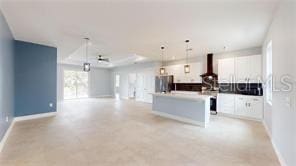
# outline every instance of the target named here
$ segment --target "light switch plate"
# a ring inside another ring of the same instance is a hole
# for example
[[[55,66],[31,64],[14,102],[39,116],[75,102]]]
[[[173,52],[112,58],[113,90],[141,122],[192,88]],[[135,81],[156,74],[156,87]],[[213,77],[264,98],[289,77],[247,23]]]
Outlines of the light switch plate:
[[[10,121],[9,120],[9,117],[7,115],[6,117],[6,122]]]

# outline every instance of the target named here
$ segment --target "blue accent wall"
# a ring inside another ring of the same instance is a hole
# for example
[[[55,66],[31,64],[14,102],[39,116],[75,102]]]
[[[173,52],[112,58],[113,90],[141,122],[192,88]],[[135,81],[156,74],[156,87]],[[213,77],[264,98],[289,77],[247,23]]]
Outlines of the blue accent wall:
[[[57,48],[51,47],[30,43],[21,41],[15,41],[15,107],[15,117],[29,115],[52,112],[56,112],[57,80]],[[53,103],[53,107],[51,108],[48,103]]]
[[[14,51],[13,46],[14,42],[14,38],[4,17],[0,10],[0,139],[1,141],[3,137],[10,125],[14,115]],[[5,119],[8,118],[8,122],[7,119]]]

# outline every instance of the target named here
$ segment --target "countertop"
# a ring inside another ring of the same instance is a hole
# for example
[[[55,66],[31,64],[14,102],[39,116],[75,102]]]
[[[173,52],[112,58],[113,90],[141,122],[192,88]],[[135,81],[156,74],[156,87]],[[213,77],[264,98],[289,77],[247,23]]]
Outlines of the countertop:
[[[210,99],[211,96],[212,98],[212,95],[206,94],[204,94],[200,92],[189,92],[179,91],[175,92],[177,91],[173,91],[170,93],[152,93],[152,95],[157,96],[172,97],[172,98],[185,99],[200,101],[201,100],[206,100]]]

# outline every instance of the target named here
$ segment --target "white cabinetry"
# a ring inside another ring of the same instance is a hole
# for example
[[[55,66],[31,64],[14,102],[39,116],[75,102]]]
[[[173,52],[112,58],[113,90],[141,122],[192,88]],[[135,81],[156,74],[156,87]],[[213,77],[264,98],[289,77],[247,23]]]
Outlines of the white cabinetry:
[[[241,116],[246,116],[247,109],[247,105],[246,100],[245,98],[238,95],[236,96],[235,97],[235,114]]]
[[[236,57],[235,60],[235,68],[236,78],[236,82],[240,83],[242,82],[257,83],[261,81],[262,69],[261,70],[262,64],[261,55],[251,55],[253,56]]]
[[[248,81],[248,78],[251,72],[250,71],[249,65],[250,61],[250,57],[248,56],[244,56],[246,57],[236,57],[235,60],[235,82],[238,83],[243,83]]]
[[[263,102],[262,97],[254,96],[249,96],[237,95],[236,98],[235,106],[236,104],[235,110],[237,115],[244,116],[249,118],[262,119],[263,117]]]
[[[225,59],[220,59],[218,62],[218,79],[219,83],[229,83],[233,82],[233,79],[235,75],[235,71],[234,66],[235,62],[234,58],[227,58]]]
[[[259,119],[263,119],[263,98],[261,97],[253,97],[255,98],[251,98],[249,101],[250,103],[250,107],[249,111],[250,111],[248,115],[250,117]]]
[[[223,94],[219,93],[217,97],[217,108],[218,110],[216,111],[229,114],[234,114],[235,108],[235,102],[234,104],[235,99],[235,95],[229,94]]]
[[[202,64],[200,63],[190,63],[190,73],[185,74],[184,71],[184,64],[172,65],[166,67],[166,68],[168,75],[173,75],[174,77],[174,82],[177,83],[201,83],[202,81],[201,77],[199,76],[203,73],[202,68]]]
[[[260,55],[253,55],[255,56],[250,56],[250,72],[249,81],[250,83],[254,83],[263,82],[261,81],[262,79],[262,56]]]
[[[261,81],[262,73],[262,64],[261,55],[252,55],[250,56],[246,56],[231,58],[222,59],[218,60],[218,73],[219,83],[247,83],[245,82],[253,83],[257,83]]]
[[[250,118],[252,119],[261,120],[263,117],[263,101],[262,96],[251,96],[232,94],[218,94],[217,103],[218,101],[217,108],[218,112],[219,112],[240,117]]]

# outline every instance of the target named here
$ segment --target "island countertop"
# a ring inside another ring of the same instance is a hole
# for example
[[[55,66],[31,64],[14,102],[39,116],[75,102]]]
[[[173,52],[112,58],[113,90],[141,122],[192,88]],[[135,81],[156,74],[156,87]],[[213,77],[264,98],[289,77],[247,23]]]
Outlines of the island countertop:
[[[210,99],[211,95],[203,94],[200,92],[194,92],[196,93],[188,92],[190,93],[184,92],[177,92],[173,91],[170,93],[152,93],[153,96],[159,96],[175,98],[180,99],[194,100],[198,101],[202,100],[206,100]]]

